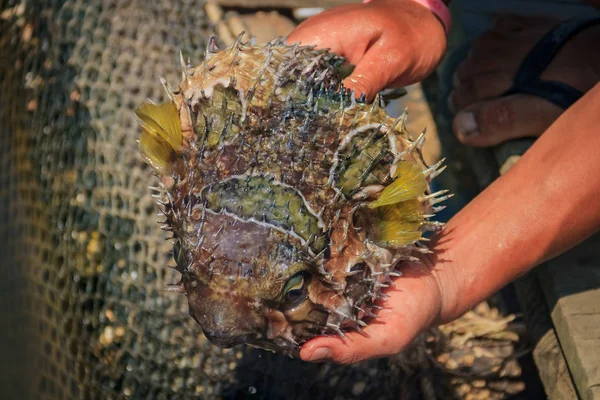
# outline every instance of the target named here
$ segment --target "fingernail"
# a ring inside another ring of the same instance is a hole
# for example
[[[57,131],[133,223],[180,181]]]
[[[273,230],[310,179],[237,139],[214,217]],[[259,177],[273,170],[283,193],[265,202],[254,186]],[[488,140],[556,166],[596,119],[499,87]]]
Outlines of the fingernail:
[[[455,117],[455,126],[457,131],[456,134],[464,138],[468,138],[477,136],[480,134],[474,113],[470,111],[462,111],[457,113]]]
[[[313,353],[309,360],[309,361],[314,362],[325,361],[328,357],[329,359],[330,350],[327,348],[317,348]]]

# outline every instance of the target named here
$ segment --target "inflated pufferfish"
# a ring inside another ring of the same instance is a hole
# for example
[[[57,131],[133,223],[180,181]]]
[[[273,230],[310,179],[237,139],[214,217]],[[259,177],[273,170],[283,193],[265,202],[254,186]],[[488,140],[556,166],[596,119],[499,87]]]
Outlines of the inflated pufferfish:
[[[264,45],[244,44],[238,39],[231,47],[219,51],[211,38],[204,62],[194,69],[182,61],[183,80],[175,90],[164,83],[171,101],[158,105],[146,103],[136,111],[143,129],[139,144],[142,155],[162,181],[155,196],[167,220],[163,228],[173,232],[175,260],[182,279],[170,288],[187,295],[190,315],[200,324],[208,340],[226,348],[241,343],[297,356],[300,345],[315,336],[360,329],[374,315],[375,301],[386,298],[382,291],[399,273],[394,270],[399,262],[416,259],[412,253],[429,251],[422,245],[424,231],[438,229],[442,224],[429,220],[447,191],[430,194],[429,181],[441,172],[441,162],[428,168],[421,157],[424,133],[414,140],[405,129],[406,114],[395,120],[387,116],[378,99],[369,105],[340,84],[347,66],[343,58],[311,47],[289,46],[281,38]]]

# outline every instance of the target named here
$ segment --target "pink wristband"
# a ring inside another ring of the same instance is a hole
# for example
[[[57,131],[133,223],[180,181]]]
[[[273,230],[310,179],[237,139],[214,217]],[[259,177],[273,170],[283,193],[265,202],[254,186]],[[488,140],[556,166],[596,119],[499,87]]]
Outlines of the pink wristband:
[[[448,8],[442,0],[411,0],[427,8],[439,19],[443,26],[447,35],[450,31],[451,25],[451,16]],[[363,3],[368,3],[373,0],[363,0]]]
[[[420,4],[429,9],[432,13],[438,17],[444,27],[446,34],[450,33],[451,25],[451,15],[447,6],[440,0],[412,0],[412,1]]]

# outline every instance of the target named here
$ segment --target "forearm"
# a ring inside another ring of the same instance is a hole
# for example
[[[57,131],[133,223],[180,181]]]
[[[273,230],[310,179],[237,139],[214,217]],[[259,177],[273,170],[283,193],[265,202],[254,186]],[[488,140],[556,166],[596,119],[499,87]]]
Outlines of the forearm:
[[[450,221],[435,246],[437,260],[435,272],[436,278],[450,284],[442,285],[460,293],[445,293],[445,299],[456,299],[444,305],[441,320],[446,321],[457,317],[526,271],[572,247],[595,232],[600,228],[600,101],[600,83],[562,115],[536,142],[511,170],[492,184]]]

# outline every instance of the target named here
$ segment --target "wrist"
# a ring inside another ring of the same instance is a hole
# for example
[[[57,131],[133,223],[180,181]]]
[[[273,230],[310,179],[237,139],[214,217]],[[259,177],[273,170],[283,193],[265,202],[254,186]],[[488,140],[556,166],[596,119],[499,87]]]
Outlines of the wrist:
[[[406,66],[405,76],[411,78],[402,84],[413,83],[422,80],[432,72],[439,63],[445,53],[447,44],[447,36],[442,25],[437,17],[427,8],[412,0],[374,0],[388,7],[393,7],[390,11],[390,15],[394,15],[399,21],[404,21],[402,31],[395,34],[402,38],[408,38],[403,40],[403,50],[396,50]]]
[[[436,326],[448,323],[459,317],[463,313],[459,299],[461,298],[460,278],[459,276],[461,268],[453,262],[452,250],[452,246],[446,246],[441,236],[435,236],[430,244],[433,253],[426,255],[425,259],[422,259],[423,264],[429,268],[431,280],[433,282],[436,289],[434,293],[438,298],[438,309],[431,326]]]
[[[404,76],[411,77],[400,84],[414,83],[423,79],[432,72],[439,63],[445,53],[447,44],[447,36],[443,26],[440,21],[430,10],[413,0],[373,0],[373,5],[377,4],[389,10],[387,15],[402,22],[402,28],[394,32],[397,38],[402,38],[402,49],[397,48],[396,53],[406,67]]]
[[[433,13],[440,22],[444,28],[446,35],[450,32],[452,21],[448,6],[451,0],[442,1],[444,0],[410,0],[417,3],[426,8]]]
[[[422,6],[427,9],[434,14],[434,15],[442,25],[447,36],[449,34],[451,27],[452,20],[451,15],[449,11],[449,6],[452,0],[409,0]],[[365,4],[372,2],[374,0],[363,0],[362,2]]]

